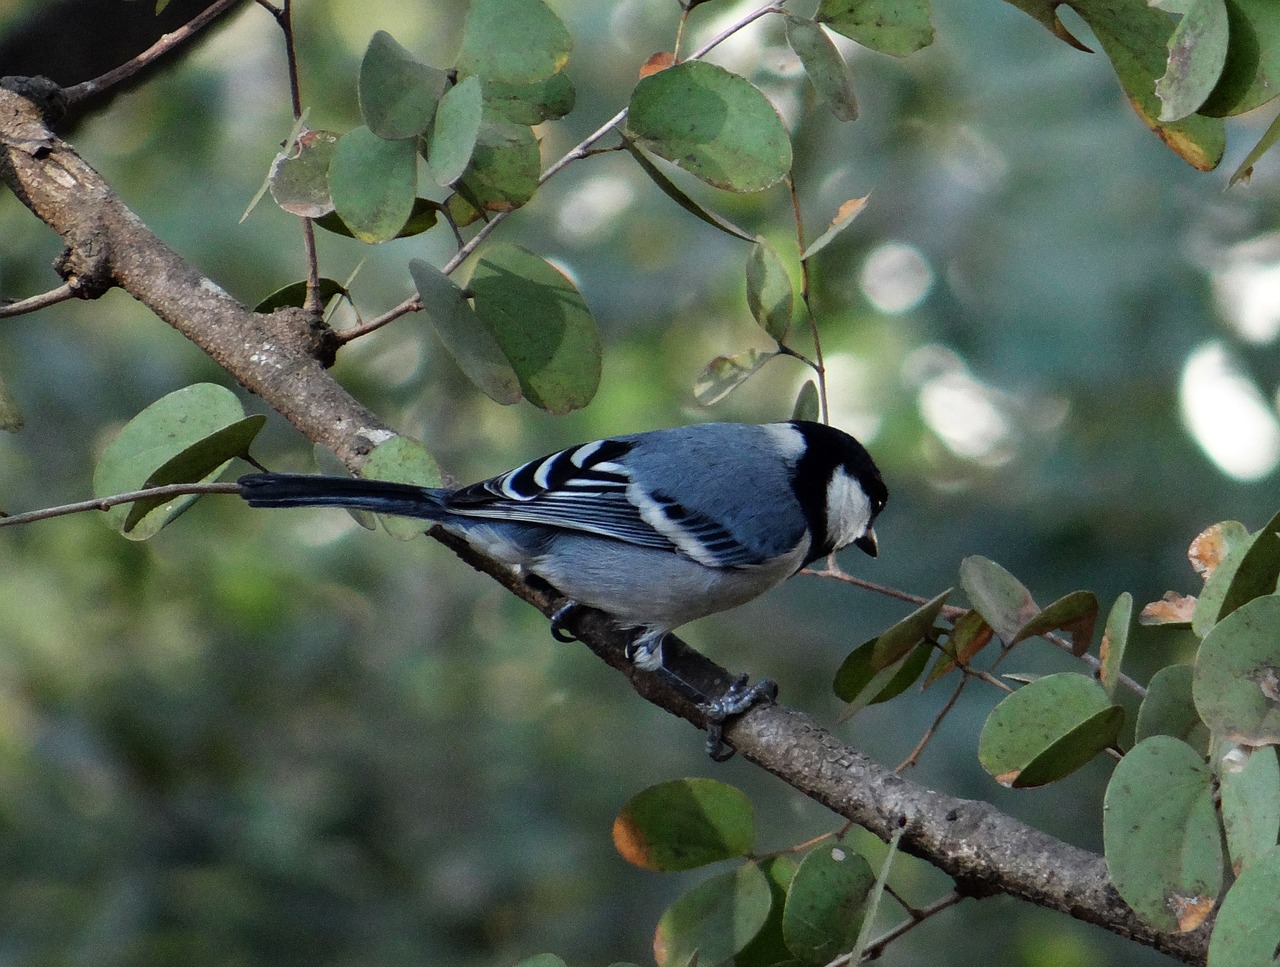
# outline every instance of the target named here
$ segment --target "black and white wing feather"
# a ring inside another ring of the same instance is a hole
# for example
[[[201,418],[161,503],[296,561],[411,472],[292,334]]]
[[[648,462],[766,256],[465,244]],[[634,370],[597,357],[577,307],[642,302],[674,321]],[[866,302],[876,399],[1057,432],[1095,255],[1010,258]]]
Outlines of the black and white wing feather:
[[[606,439],[576,446],[527,463],[504,474],[450,493],[444,500],[444,510],[458,517],[514,521],[594,534],[637,546],[681,553],[703,565],[715,568],[743,567],[760,563],[758,552],[743,545],[709,516],[690,510],[673,497],[639,488],[627,466],[626,457],[636,444],[629,439]]]

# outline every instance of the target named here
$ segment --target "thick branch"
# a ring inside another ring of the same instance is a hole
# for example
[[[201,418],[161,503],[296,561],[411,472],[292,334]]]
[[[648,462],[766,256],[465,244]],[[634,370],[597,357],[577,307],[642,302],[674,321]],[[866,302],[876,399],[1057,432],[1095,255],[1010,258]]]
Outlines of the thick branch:
[[[156,238],[70,148],[46,131],[34,106],[7,91],[0,91],[0,175],[35,213],[61,235],[69,247],[64,273],[123,288],[204,350],[242,384],[288,418],[308,439],[328,445],[353,467],[388,431],[387,426],[335,383],[318,360],[332,351],[328,330],[295,309],[262,316],[249,311]],[[905,829],[901,847],[953,876],[961,890],[977,896],[1004,893],[1066,913],[1189,962],[1203,962],[1207,947],[1207,928],[1188,935],[1161,934],[1141,923],[1114,893],[1101,858],[1025,826],[984,803],[958,799],[911,783],[847,746],[805,716],[782,706],[756,707],[729,727],[727,738],[739,752],[800,791],[886,840],[899,828]],[[628,637],[598,612],[584,611],[569,626],[605,661],[624,672],[643,697],[700,726],[706,724],[698,708],[653,676],[637,670],[623,655]],[[536,588],[439,530],[432,532],[462,558],[547,614],[557,604],[550,592]],[[667,661],[684,680],[714,695],[729,684],[728,672],[674,640],[663,648]]]

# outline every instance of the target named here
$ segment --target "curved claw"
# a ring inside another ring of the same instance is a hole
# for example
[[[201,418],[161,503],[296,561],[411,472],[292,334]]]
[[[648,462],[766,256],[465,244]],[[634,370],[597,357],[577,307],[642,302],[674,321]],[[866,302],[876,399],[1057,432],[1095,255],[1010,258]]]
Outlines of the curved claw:
[[[735,679],[721,697],[703,706],[703,711],[707,718],[707,753],[714,761],[721,762],[726,761],[734,755],[734,750],[723,743],[724,724],[730,717],[741,714],[757,704],[775,702],[778,692],[778,685],[770,679],[762,679],[748,686],[748,676],[744,674]]]
[[[579,640],[562,625],[579,605],[576,600],[570,599],[553,613],[550,619],[550,633],[557,642],[568,643],[575,642]]]

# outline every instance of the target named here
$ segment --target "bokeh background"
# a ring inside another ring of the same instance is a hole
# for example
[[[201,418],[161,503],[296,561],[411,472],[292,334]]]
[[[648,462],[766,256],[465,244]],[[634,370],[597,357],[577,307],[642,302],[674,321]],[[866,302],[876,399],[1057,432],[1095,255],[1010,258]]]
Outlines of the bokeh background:
[[[145,546],[122,540],[89,515],[53,520],[0,534],[0,964],[507,964],[548,949],[577,965],[651,961],[651,932],[662,909],[701,875],[661,876],[630,868],[610,846],[612,816],[636,790],[673,777],[709,774],[747,789],[760,816],[762,850],[784,847],[835,827],[835,818],[745,763],[710,764],[697,732],[646,705],[583,648],[551,642],[544,619],[425,539],[401,543],[332,511],[267,513],[210,498]],[[1280,265],[1275,166],[1264,160],[1250,185],[1226,190],[1226,179],[1270,118],[1233,121],[1223,172],[1198,174],[1166,150],[1128,108],[1105,59],[1068,48],[1014,8],[992,0],[937,4],[935,45],[901,62],[848,46],[863,116],[842,126],[817,109],[777,24],[765,23],[723,46],[714,59],[754,79],[794,125],[799,188],[812,238],[846,199],[872,192],[866,212],[816,261],[815,288],[837,422],[863,437],[884,469],[892,493],[876,562],[850,551],[844,566],[875,581],[928,596],[954,585],[961,558],[979,553],[1005,564],[1045,603],[1079,587],[1151,601],[1167,589],[1196,590],[1184,549],[1205,525],[1233,517],[1256,529],[1277,509]],[[707,419],[784,419],[804,372],[780,360],[714,410],[694,404],[693,380],[710,357],[765,345],[746,311],[742,270],[748,249],[677,209],[620,154],[575,163],[498,232],[570,270],[600,323],[606,348],[603,387],[590,407],[565,419],[490,403],[466,385],[421,318],[407,318],[344,351],[336,373],[356,395],[430,448],[453,478],[467,482],[583,438]],[[77,126],[72,140],[149,225],[248,304],[303,275],[297,224],[267,202],[238,223],[291,125],[280,32],[252,3],[180,63]],[[157,397],[196,380],[234,384],[196,350],[120,292],[0,325],[0,375],[26,416],[22,433],[0,435],[0,506],[11,513],[86,497],[96,456],[124,422]],[[804,576],[748,607],[689,626],[686,638],[726,665],[779,679],[785,700],[830,723],[840,711],[828,685],[841,658],[905,611],[883,597]],[[358,123],[354,77],[370,33],[383,28],[429,63],[451,63],[464,4],[400,0],[308,0],[296,9],[303,92],[312,125],[342,131]],[[967,902],[894,944],[887,957],[897,964],[1144,964],[1163,958],[1062,917],[999,898]],[[551,0],[574,34],[575,113],[540,130],[547,164],[623,105],[640,62],[671,44],[678,13],[674,0]],[[985,799],[1076,844],[1098,850],[1105,761],[1048,790],[1011,793],[977,768],[977,733],[997,694],[970,688],[910,777],[957,795]],[[353,282],[365,317],[408,295],[407,259],[448,257],[444,231],[371,249],[321,233],[324,274]],[[57,242],[12,196],[0,199],[0,294],[15,299],[52,287]],[[947,681],[863,714],[838,731],[885,764],[903,759],[951,692]],[[681,180],[694,195],[785,245],[789,202],[782,189],[744,199]],[[313,467],[311,447],[276,417],[256,450],[275,469]],[[1186,651],[1177,635],[1145,633],[1130,647],[1127,670],[1140,680]],[[945,878],[904,857],[895,883],[919,905],[947,890]],[[702,38],[749,8],[723,0],[697,9],[691,24]],[[1001,670],[1072,668],[1060,654],[1030,643]],[[47,0],[0,0],[0,34],[19,29]]]

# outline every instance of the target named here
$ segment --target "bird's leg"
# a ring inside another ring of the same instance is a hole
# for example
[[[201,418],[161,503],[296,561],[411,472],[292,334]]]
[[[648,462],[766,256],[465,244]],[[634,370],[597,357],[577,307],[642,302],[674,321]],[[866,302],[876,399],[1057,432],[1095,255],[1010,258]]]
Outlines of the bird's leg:
[[[563,624],[579,606],[579,602],[573,599],[567,599],[552,615],[550,619],[550,631],[553,638],[557,641],[564,643],[576,642],[578,639],[564,628]]]
[[[730,717],[741,714],[762,701],[772,702],[776,699],[778,688],[775,682],[765,678],[748,686],[748,676],[744,674],[735,679],[719,698],[713,698],[669,668],[662,660],[662,649],[665,633],[655,633],[651,631],[629,644],[625,656],[638,667],[661,678],[700,708],[707,720],[707,753],[715,762],[727,761],[735,752],[723,742],[723,725]]]

